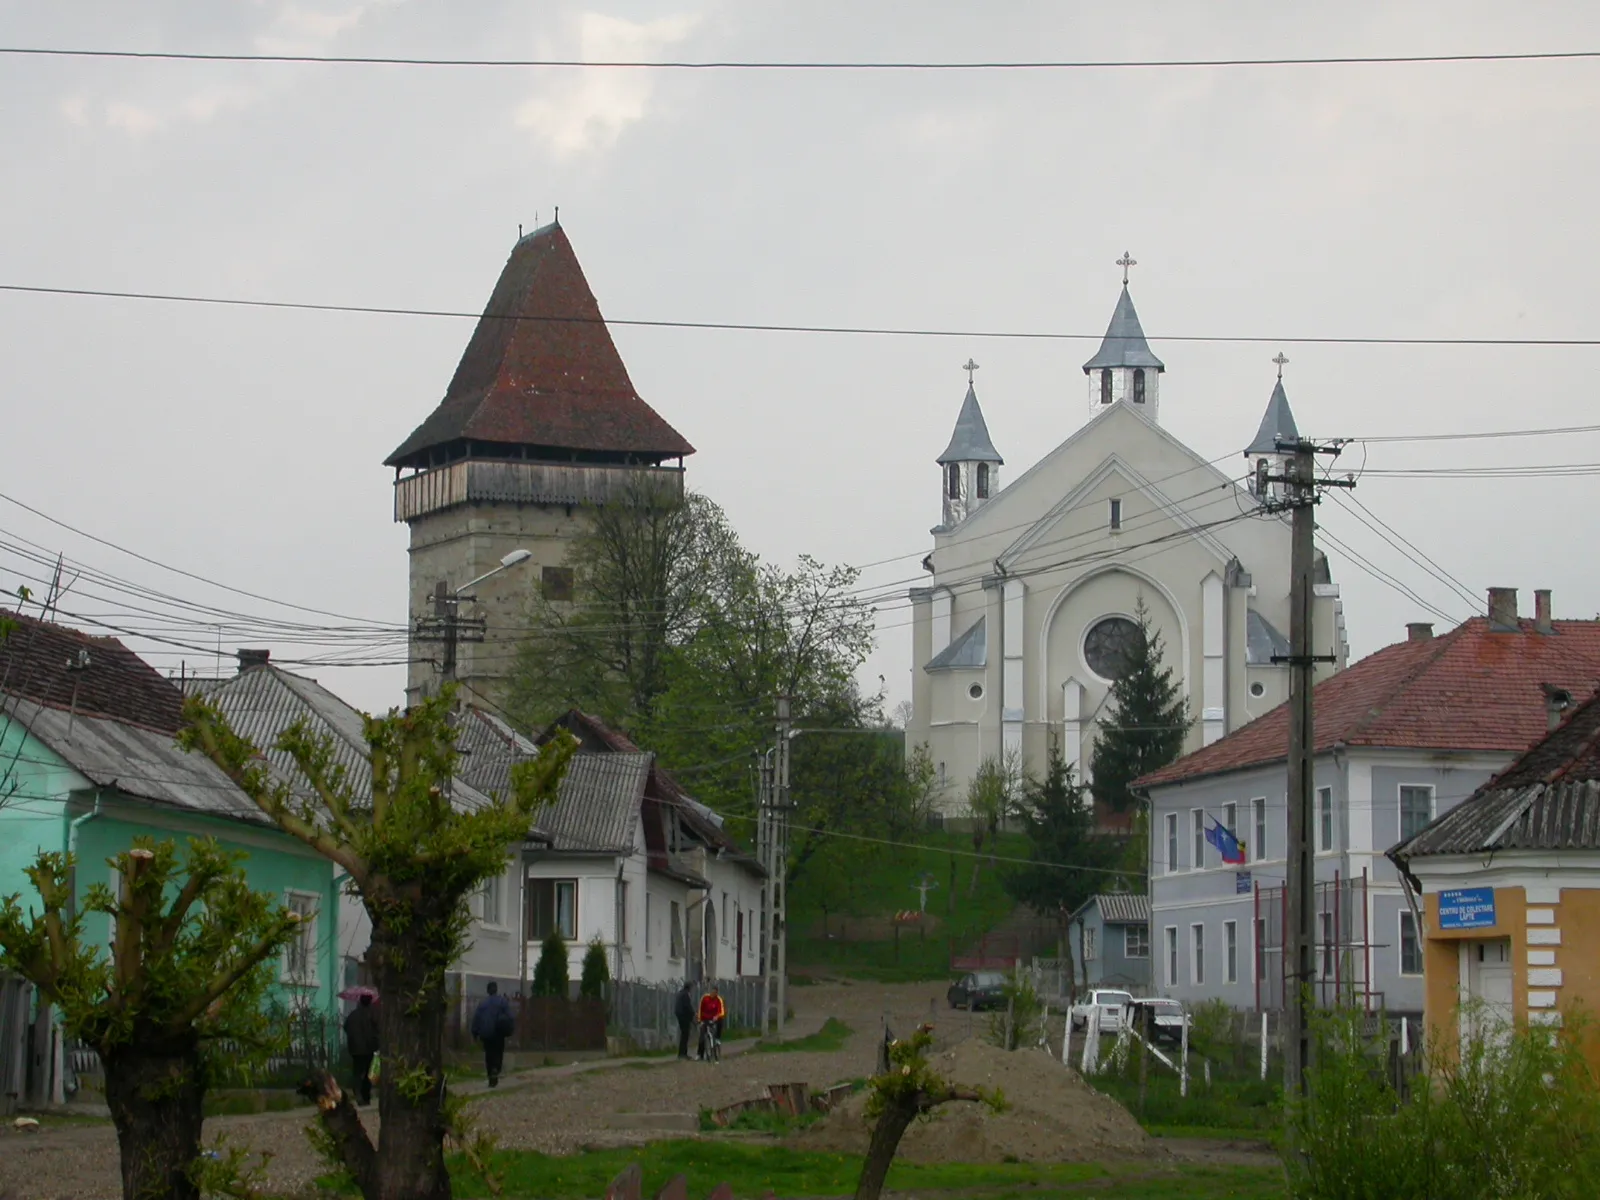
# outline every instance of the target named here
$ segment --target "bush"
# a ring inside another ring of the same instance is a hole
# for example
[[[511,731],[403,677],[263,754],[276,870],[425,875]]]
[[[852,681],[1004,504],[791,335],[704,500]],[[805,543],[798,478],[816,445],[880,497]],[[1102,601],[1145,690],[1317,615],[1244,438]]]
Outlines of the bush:
[[[533,980],[532,990],[534,995],[567,997],[569,990],[568,947],[559,932],[551,931],[543,941]]]
[[[1024,976],[1020,979],[1014,978],[1005,985],[1004,994],[1008,1002],[1007,1009],[997,1010],[990,1018],[988,1040],[1005,1050],[1012,1051],[1024,1046],[1034,1046],[1038,1040],[1043,1013],[1043,1005],[1034,988],[1030,977]]]
[[[1332,1015],[1321,1018],[1316,1031],[1315,1068],[1308,1074],[1309,1096],[1292,1114],[1297,1153],[1288,1164],[1296,1200],[1354,1197],[1449,1197],[1453,1200],[1488,1200],[1492,1197],[1571,1198],[1600,1196],[1600,1090],[1583,1052],[1587,1024],[1568,1015],[1565,1029],[1517,1028],[1475,1020],[1479,1032],[1463,1041],[1458,1053],[1426,1054],[1424,1069],[1402,1097],[1386,1071],[1385,1044],[1364,1038],[1359,1017]]]
[[[1235,1010],[1223,1000],[1214,998],[1194,1004],[1189,1010],[1190,1027],[1189,1040],[1191,1051],[1213,1059],[1225,1058],[1231,1051],[1232,1035],[1236,1018]]]
[[[580,997],[592,999],[603,999],[605,985],[610,980],[606,952],[600,939],[596,937],[588,946],[582,965],[580,984]]]

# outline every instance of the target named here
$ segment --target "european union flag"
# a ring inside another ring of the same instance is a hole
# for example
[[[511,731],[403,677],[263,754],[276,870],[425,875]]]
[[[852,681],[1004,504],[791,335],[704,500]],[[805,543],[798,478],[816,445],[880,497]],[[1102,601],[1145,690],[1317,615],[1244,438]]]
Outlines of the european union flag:
[[[1232,831],[1223,826],[1208,815],[1211,825],[1205,832],[1205,839],[1217,849],[1224,863],[1237,865],[1245,862],[1245,855],[1242,847]]]

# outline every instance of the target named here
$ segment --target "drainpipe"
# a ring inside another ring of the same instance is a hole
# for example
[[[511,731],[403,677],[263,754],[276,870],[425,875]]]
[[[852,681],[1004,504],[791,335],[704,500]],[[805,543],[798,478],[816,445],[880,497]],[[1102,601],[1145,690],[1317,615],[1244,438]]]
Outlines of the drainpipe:
[[[93,806],[90,810],[71,820],[69,824],[67,853],[75,865],[80,827],[89,821],[101,815],[102,809],[101,792],[97,789],[95,795]],[[74,866],[73,888],[71,898],[72,914],[76,916],[76,883]]]
[[[64,1032],[52,1016],[49,1020],[51,1063],[50,1099],[52,1104],[61,1105],[65,1103],[64,1083],[65,1061]],[[89,811],[71,820],[69,824],[67,846],[69,862],[73,864],[71,877],[72,887],[69,897],[71,915],[77,916],[76,856],[79,830],[84,824],[100,815],[102,810],[101,792],[97,789],[93,806]]]

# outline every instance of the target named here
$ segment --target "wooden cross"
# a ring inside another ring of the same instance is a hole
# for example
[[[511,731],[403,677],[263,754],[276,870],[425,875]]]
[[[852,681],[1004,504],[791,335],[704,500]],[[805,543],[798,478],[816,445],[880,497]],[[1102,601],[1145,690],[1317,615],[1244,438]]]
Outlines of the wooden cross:
[[[973,375],[976,370],[979,369],[979,365],[969,356],[969,360],[961,367],[969,373],[969,387],[973,382]]]
[[[1116,261],[1116,265],[1123,267],[1123,283],[1125,287],[1129,281],[1129,268],[1134,265],[1137,265],[1137,260],[1133,259],[1130,251],[1125,251],[1123,256]]]
[[[1277,377],[1280,382],[1283,375],[1283,368],[1290,360],[1280,351],[1271,361],[1278,365]]]

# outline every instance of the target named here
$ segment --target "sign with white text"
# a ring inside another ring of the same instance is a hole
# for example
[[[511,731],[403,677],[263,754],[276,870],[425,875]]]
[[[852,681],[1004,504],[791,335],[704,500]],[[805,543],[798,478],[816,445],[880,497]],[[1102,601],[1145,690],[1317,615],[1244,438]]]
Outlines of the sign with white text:
[[[1445,930],[1493,927],[1497,923],[1494,888],[1442,890],[1439,897],[1439,916],[1440,928]]]

